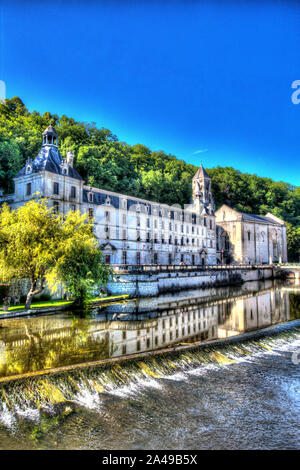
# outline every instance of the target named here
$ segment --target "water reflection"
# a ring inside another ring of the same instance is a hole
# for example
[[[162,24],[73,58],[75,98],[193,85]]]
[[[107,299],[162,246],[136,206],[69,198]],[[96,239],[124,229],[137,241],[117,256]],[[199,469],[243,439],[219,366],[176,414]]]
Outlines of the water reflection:
[[[176,295],[165,295],[154,298],[134,300],[94,309],[89,316],[80,318],[69,312],[38,317],[2,320],[0,324],[0,377],[8,376],[125,355],[161,348],[175,343],[201,341],[227,337],[294,319],[299,318],[300,286],[276,284],[271,281],[245,283],[241,287],[231,288],[227,287],[181,292]]]

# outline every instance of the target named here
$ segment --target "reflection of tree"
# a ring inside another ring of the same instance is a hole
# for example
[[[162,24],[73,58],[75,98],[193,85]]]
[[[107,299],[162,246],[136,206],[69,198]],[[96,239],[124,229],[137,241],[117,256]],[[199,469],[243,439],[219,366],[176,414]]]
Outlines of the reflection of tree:
[[[35,322],[28,320],[19,321],[18,326],[19,331],[15,331],[15,335],[12,338],[9,331],[1,336],[6,348],[5,357],[5,364],[0,366],[0,371],[1,375],[10,375],[36,371],[71,364],[102,359],[109,357],[109,338],[107,333],[101,334],[104,331],[97,327],[97,323],[87,318],[73,318],[71,321],[67,319],[57,319],[53,318],[44,319],[40,318]],[[18,341],[19,345],[11,345],[12,340]]]
[[[290,319],[292,320],[299,319],[300,317],[300,294],[289,294],[290,304]]]

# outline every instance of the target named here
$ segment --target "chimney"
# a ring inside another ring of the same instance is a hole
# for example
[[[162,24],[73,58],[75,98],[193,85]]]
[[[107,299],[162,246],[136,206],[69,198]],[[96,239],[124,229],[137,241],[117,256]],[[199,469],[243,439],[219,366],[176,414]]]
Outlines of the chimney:
[[[74,155],[71,151],[68,151],[66,157],[66,162],[69,166],[73,167]]]

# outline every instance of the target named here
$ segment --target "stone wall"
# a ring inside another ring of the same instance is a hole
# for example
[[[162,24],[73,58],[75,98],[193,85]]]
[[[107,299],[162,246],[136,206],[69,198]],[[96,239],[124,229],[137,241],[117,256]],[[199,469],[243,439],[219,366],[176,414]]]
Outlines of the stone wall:
[[[232,285],[242,284],[243,282],[270,279],[274,277],[274,273],[272,268],[257,268],[253,269],[249,268],[229,268],[220,270],[206,270],[187,272],[171,272],[149,273],[122,273],[115,276],[114,281],[108,283],[107,288],[109,294],[112,295],[128,294],[132,297],[140,297],[155,296],[163,292],[167,292],[204,287]]]

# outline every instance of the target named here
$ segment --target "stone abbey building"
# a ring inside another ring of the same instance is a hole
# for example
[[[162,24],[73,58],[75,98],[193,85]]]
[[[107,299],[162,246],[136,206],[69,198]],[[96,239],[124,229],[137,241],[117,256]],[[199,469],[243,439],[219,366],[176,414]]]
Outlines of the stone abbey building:
[[[57,212],[66,213],[71,210],[79,210],[88,213],[95,221],[94,231],[100,243],[106,262],[113,264],[179,264],[183,262],[190,264],[216,264],[216,230],[213,199],[211,191],[211,181],[203,167],[198,170],[193,180],[193,204],[188,205],[183,209],[179,206],[172,206],[86,186],[82,178],[73,167],[73,154],[69,152],[64,160],[58,149],[58,136],[53,127],[49,126],[43,133],[43,142],[41,150],[33,161],[29,159],[24,167],[15,178],[15,194],[0,198],[14,208],[23,204],[34,197],[36,192],[47,198]]]
[[[269,262],[270,244],[261,245],[261,252],[251,251],[246,243],[242,244],[235,243],[238,238],[233,238],[233,224],[232,231],[219,214],[227,213],[227,209],[220,209],[217,213],[220,226],[217,232],[214,200],[211,188],[211,181],[202,164],[193,178],[193,202],[183,208],[178,205],[172,206],[87,186],[73,166],[74,155],[70,152],[63,158],[58,149],[58,136],[51,124],[43,133],[42,148],[34,160],[28,159],[25,166],[14,178],[15,188],[14,194],[0,197],[0,205],[6,201],[13,209],[33,198],[37,192],[48,199],[54,210],[64,214],[71,210],[85,212],[95,221],[94,230],[107,263],[116,264],[156,264],[167,265],[185,263],[189,265],[202,265],[226,262]],[[271,246],[273,261],[286,261],[286,239],[284,222],[274,217],[256,219],[256,228],[262,223],[266,237],[276,228],[276,243]],[[244,233],[244,228],[236,228],[236,233]],[[267,223],[272,226],[272,230],[265,231]],[[241,220],[241,224],[250,222]]]

